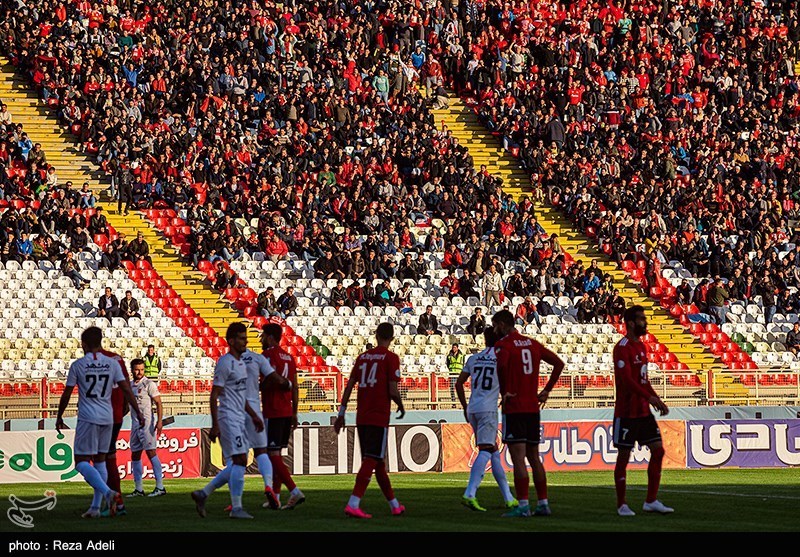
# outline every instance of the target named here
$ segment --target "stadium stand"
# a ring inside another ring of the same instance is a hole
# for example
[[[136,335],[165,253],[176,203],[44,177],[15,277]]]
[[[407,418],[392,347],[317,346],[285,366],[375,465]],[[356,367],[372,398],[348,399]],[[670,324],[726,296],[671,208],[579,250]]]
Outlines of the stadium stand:
[[[554,313],[525,329],[562,350],[571,372],[562,392],[604,393],[608,350],[623,329],[605,316],[575,308],[584,285],[565,291],[571,266],[597,259],[600,278],[652,312],[651,359],[665,386],[698,393],[712,369],[730,397],[750,396],[739,379],[766,366],[778,386],[797,361],[774,336],[798,316],[791,302],[773,300],[775,291],[797,292],[797,90],[798,16],[788,3],[700,5],[680,1],[671,5],[635,0],[624,9],[611,4],[487,2],[360,5],[356,2],[244,3],[229,6],[223,20],[209,7],[143,1],[99,6],[44,0],[36,11],[1,0],[0,47],[8,57],[0,97],[12,110],[0,114],[3,222],[18,231],[22,219],[47,223],[65,181],[87,183],[99,202],[127,196],[145,220],[109,211],[110,231],[87,242],[95,257],[114,227],[146,231],[160,258],[154,269],[126,269],[125,285],[156,284],[135,294],[170,320],[211,361],[220,353],[218,315],[249,318],[255,331],[268,318],[255,312],[257,294],[269,283],[278,293],[295,284],[299,303],[288,339],[327,401],[334,400],[338,379],[375,318],[388,316],[405,328],[399,341],[411,370],[422,374],[406,385],[429,404],[439,404],[440,347],[454,338],[475,349],[464,329],[474,308],[486,300],[485,268],[494,260],[503,275],[504,304],[517,306],[524,294],[547,302]],[[412,311],[328,311],[330,282],[314,283],[326,248],[334,253],[331,277],[389,279],[393,289],[410,279]],[[461,255],[457,276],[467,269],[476,274],[475,295],[457,302],[440,289],[452,244]],[[720,274],[731,292],[725,324],[709,306],[705,280]],[[419,340],[414,334],[420,311],[430,301],[445,334]],[[237,274],[235,285],[220,292],[227,305],[209,302],[218,261]],[[452,92],[445,107],[434,108],[424,98],[435,96],[438,78]],[[511,292],[506,285],[516,269],[530,270],[524,292]],[[5,271],[17,275],[15,245],[3,236]],[[55,227],[33,233],[73,234],[75,225],[55,218]],[[333,326],[346,333],[316,344],[306,341]],[[422,252],[422,268],[404,268],[405,252]],[[422,45],[426,60],[417,67],[409,53]],[[160,297],[151,291],[172,286],[177,296]],[[207,384],[173,385],[184,392]],[[200,315],[180,314],[183,304]],[[79,205],[82,195],[65,190]],[[37,95],[51,112],[40,111]]]

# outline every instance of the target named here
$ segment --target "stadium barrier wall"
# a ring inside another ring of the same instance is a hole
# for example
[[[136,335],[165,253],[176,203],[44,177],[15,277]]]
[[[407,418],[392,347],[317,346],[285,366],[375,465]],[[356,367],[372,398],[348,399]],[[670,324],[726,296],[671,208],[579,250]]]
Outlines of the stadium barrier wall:
[[[669,469],[800,467],[800,418],[767,419],[659,420],[666,451],[664,466]],[[463,472],[469,469],[476,455],[471,428],[465,423],[391,424],[388,438],[387,463],[390,472]],[[72,460],[73,429],[59,434],[51,430],[0,431],[0,484],[30,482],[58,482],[77,480]],[[575,421],[544,421],[540,451],[547,470],[612,470],[617,456],[612,441],[612,422],[608,420],[579,420]],[[356,472],[361,458],[354,427],[346,427],[346,435],[336,435],[330,425],[303,425],[296,429],[285,452],[288,464],[294,475],[352,474]],[[171,428],[167,427],[158,441],[159,458],[165,464],[165,478],[194,478],[213,475],[223,466],[219,443],[211,443],[206,428]],[[130,478],[131,468],[128,446],[129,431],[122,430],[117,446],[120,475],[124,479]],[[636,446],[632,454],[631,468],[645,468],[649,461],[649,449]],[[510,470],[510,458],[497,433],[504,465]],[[257,474],[251,455],[247,472]],[[146,477],[153,475],[144,464]]]

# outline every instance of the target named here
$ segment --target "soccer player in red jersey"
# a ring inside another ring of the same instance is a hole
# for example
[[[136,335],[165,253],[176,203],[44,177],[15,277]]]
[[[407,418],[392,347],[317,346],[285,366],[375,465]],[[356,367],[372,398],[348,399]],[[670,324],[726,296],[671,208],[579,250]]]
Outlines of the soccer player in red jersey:
[[[291,433],[298,425],[297,416],[299,399],[296,377],[296,362],[294,357],[281,348],[282,328],[278,323],[268,323],[262,331],[263,354],[278,373],[291,382],[292,388],[288,390],[267,381],[261,382],[262,410],[267,431],[267,451],[273,467],[273,491],[279,502],[281,485],[285,485],[290,492],[289,500],[279,510],[291,510],[306,500],[304,494],[296,485],[283,459],[281,450],[288,447]]]
[[[624,318],[627,333],[614,347],[613,354],[616,391],[613,433],[613,442],[618,451],[614,475],[619,516],[635,516],[626,501],[626,469],[635,442],[648,446],[651,452],[647,473],[648,477],[647,495],[642,509],[647,512],[671,513],[675,510],[666,506],[657,499],[664,454],[661,435],[655,418],[650,409],[650,404],[663,416],[668,414],[669,409],[656,393],[649,382],[646,348],[640,338],[647,333],[647,320],[642,306],[635,305],[625,309]]]
[[[110,446],[106,456],[106,467],[108,476],[107,485],[117,493],[121,493],[121,483],[119,471],[117,467],[116,450],[116,445],[123,421],[124,416],[128,414],[129,408],[126,402],[124,394],[121,389],[114,385],[111,394],[111,400],[113,412],[113,426]],[[101,348],[100,352],[104,355],[115,360],[120,366],[126,381],[130,381],[130,377],[124,360],[120,355],[112,351]],[[125,515],[126,511],[123,500],[120,495],[117,500],[116,515]],[[107,508],[103,513],[108,514],[111,513]]]
[[[529,498],[529,477],[525,461],[531,466],[537,502],[533,515],[548,516],[552,513],[548,501],[545,469],[539,458],[538,446],[541,440],[540,425],[540,406],[545,404],[564,367],[564,362],[554,353],[532,338],[520,334],[515,328],[515,317],[509,310],[500,310],[492,318],[492,323],[499,340],[495,344],[495,352],[497,359],[497,370],[502,400],[503,423],[502,427],[503,441],[507,446],[512,459],[514,484],[519,506],[502,516],[507,517],[531,517]],[[539,391],[539,373],[542,360],[554,368],[543,390]]]
[[[340,409],[334,424],[334,430],[338,434],[345,426],[345,412],[353,389],[358,383],[356,421],[357,432],[362,455],[362,460],[351,497],[343,512],[350,517],[367,519],[373,516],[360,509],[360,503],[374,472],[381,491],[389,503],[392,516],[402,515],[405,509],[395,497],[384,461],[387,446],[388,430],[392,401],[397,405],[398,413],[397,418],[402,419],[405,414],[403,402],[398,389],[398,381],[400,377],[400,358],[388,349],[394,337],[393,325],[385,322],[378,325],[376,332],[377,346],[362,353],[356,360],[342,396]]]

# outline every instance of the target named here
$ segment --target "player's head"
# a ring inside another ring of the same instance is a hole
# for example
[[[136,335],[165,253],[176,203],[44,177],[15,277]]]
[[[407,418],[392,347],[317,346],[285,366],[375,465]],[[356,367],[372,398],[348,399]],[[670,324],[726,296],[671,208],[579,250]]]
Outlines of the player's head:
[[[493,327],[487,326],[484,330],[483,334],[485,342],[486,348],[493,347],[495,343],[498,338]]]
[[[282,337],[282,327],[276,323],[267,323],[262,330],[261,339],[263,349],[279,345]]]
[[[101,349],[102,341],[102,331],[99,327],[91,326],[84,330],[81,336],[81,342],[84,353],[95,352]]]
[[[392,324],[387,322],[383,322],[378,325],[376,329],[376,338],[379,346],[388,346],[392,341],[394,337],[394,328]]]
[[[136,358],[130,361],[131,370],[134,380],[138,381],[144,376],[145,364],[143,359],[139,358]]]
[[[640,337],[647,333],[647,320],[644,308],[639,305],[634,305],[626,309],[623,317],[627,330],[635,336]]]
[[[503,309],[493,315],[492,320],[492,324],[498,339],[503,337],[513,330],[515,323],[513,314],[508,310]]]
[[[234,322],[229,325],[226,334],[226,338],[231,352],[232,352],[236,355],[243,353],[247,347],[247,329],[245,324],[240,322]]]

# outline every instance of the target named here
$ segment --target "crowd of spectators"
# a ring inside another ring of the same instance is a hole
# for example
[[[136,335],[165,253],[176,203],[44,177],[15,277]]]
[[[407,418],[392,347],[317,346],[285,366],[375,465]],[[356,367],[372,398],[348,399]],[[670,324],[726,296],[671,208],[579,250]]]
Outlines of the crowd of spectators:
[[[317,277],[359,279],[361,288],[378,290],[369,303],[399,303],[387,279],[419,280],[425,276],[416,251],[434,251],[456,274],[443,286],[450,295],[477,296],[496,304],[503,296],[588,295],[596,307],[599,295],[614,295],[607,278],[567,259],[554,236],[547,236],[536,218],[534,201],[543,199],[560,207],[619,262],[636,256],[647,260],[649,281],[673,259],[699,277],[720,275],[727,280],[731,301],[759,295],[766,307],[771,294],[800,285],[794,224],[798,211],[798,79],[793,69],[800,32],[795,3],[783,0],[761,3],[628,0],[613,2],[431,1],[415,4],[396,1],[229,2],[122,1],[109,3],[0,0],[0,46],[113,179],[110,193],[124,209],[164,204],[187,216],[194,260],[230,260],[258,250],[277,262],[291,251],[312,262]],[[517,202],[502,191],[502,181],[484,168],[474,169],[470,153],[448,130],[438,130],[428,107],[445,84],[473,105],[479,117],[531,174],[532,195]],[[27,177],[0,172],[2,198],[41,198],[40,214],[58,188],[29,156],[36,151],[22,128],[1,120],[0,164],[23,160]],[[701,312],[708,310],[707,289],[700,285],[689,294]],[[410,227],[442,221],[442,228],[418,240]],[[247,239],[235,221],[255,223]]]

